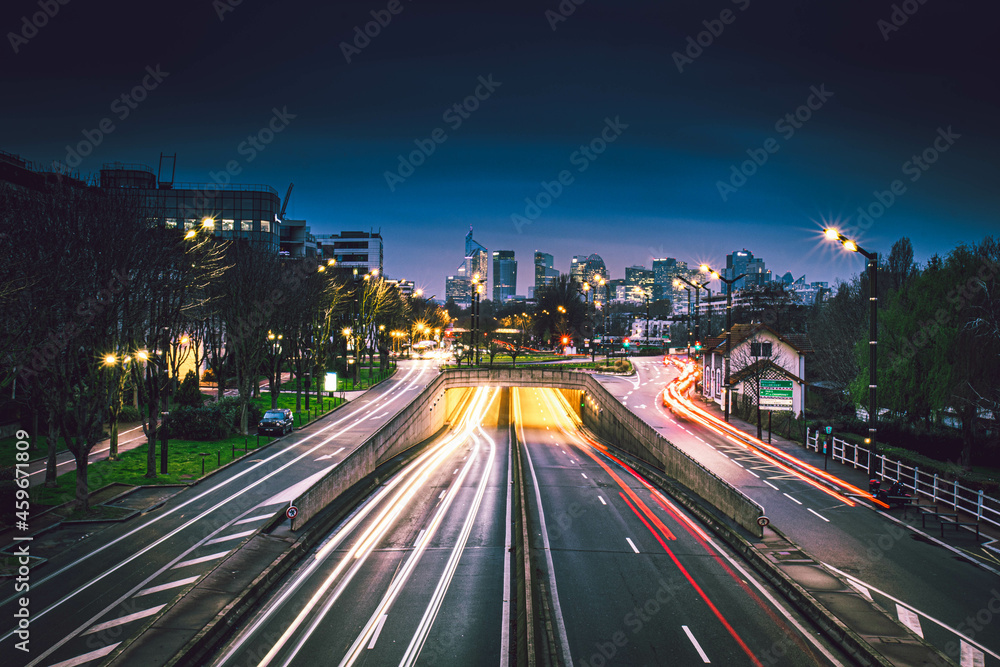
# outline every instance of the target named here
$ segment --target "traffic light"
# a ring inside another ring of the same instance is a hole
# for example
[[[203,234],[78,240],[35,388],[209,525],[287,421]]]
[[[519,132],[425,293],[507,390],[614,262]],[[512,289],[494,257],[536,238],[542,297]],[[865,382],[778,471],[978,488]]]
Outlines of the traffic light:
[[[700,341],[696,341],[694,346],[694,350],[696,351],[700,351],[703,347],[701,342]]]
[[[630,346],[630,342],[628,338],[624,338],[623,341],[623,346],[624,348],[628,348]]]

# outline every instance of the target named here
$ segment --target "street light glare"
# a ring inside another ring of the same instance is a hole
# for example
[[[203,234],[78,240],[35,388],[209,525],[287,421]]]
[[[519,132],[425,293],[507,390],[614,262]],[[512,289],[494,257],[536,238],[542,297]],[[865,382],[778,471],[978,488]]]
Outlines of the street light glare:
[[[194,229],[190,229],[185,235],[184,239],[190,239],[194,238],[197,234],[197,233]]]
[[[836,229],[831,227],[825,229],[824,233],[827,239],[833,240],[837,240],[839,237],[839,231]]]
[[[710,274],[713,278],[718,279],[720,278],[720,274],[719,273],[715,271],[711,271]]]
[[[115,364],[117,360],[115,355],[111,354],[105,355],[104,361],[105,365],[111,366]]]
[[[215,223],[214,219],[210,217],[205,217],[202,221],[202,226],[208,229],[214,229]]]
[[[147,361],[149,356],[147,351],[145,350],[140,350],[136,352],[136,356],[139,360],[143,361]]]
[[[843,241],[843,245],[845,249],[851,252],[857,252],[858,248],[857,244],[853,241],[848,239]]]
[[[699,270],[703,272],[707,272],[711,273],[711,271],[708,265],[706,264],[701,264],[699,268]]]

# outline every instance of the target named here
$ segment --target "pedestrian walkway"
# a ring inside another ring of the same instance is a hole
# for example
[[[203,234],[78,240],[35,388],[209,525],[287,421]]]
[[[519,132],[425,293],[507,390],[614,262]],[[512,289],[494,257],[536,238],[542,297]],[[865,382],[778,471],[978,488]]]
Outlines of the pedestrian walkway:
[[[1000,574],[1000,530],[987,522],[978,522],[979,539],[977,539],[975,527],[963,525],[953,526],[946,523],[942,531],[939,521],[950,521],[955,510],[949,505],[933,503],[928,498],[920,497],[909,507],[886,509],[876,508],[896,521],[904,524],[924,537]],[[837,462],[780,435],[772,433],[770,444],[792,457],[830,474],[863,490],[868,490],[869,477],[866,470],[859,469]],[[756,437],[757,426],[730,414],[729,424],[747,435]],[[720,419],[725,415],[716,403],[696,399],[697,406]],[[975,522],[975,516],[959,513],[959,522]],[[762,431],[763,439],[767,443],[768,435],[765,427]],[[934,517],[934,513],[942,514],[943,518]]]

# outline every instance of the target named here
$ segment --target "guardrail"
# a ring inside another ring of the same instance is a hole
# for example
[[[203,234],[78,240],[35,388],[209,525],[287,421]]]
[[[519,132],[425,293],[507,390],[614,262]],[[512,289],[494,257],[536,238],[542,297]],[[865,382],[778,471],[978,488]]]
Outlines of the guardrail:
[[[936,503],[941,503],[1000,529],[1000,500],[986,494],[980,489],[972,489],[962,485],[958,480],[943,479],[936,473],[931,474],[920,470],[918,466],[909,466],[879,453],[876,457],[884,479],[894,482],[899,482],[916,497],[924,497]],[[833,437],[830,453],[833,460],[856,468],[867,469],[871,453],[868,448]],[[807,429],[806,447],[819,452],[819,432],[811,433],[811,429]]]

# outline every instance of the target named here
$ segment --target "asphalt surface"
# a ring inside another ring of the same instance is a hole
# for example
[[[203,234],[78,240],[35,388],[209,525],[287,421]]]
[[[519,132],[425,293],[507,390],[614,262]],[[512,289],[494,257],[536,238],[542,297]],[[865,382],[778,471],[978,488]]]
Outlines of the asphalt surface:
[[[197,485],[184,490],[159,507],[129,521],[113,525],[50,558],[44,566],[32,570],[25,590],[15,589],[14,582],[5,583],[0,608],[0,652],[6,665],[56,665],[67,667],[98,661],[140,630],[144,622],[189,589],[197,579],[238,546],[251,533],[288,504],[309,481],[327,472],[411,400],[437,373],[431,362],[402,363],[396,376],[329,416],[278,441]],[[12,614],[23,607],[29,611],[27,652],[14,646],[25,639],[15,633],[18,621]],[[28,605],[20,604],[21,597],[28,597]]]
[[[987,568],[970,562],[962,556],[980,549],[973,536],[957,535],[947,544],[938,539],[935,527],[921,532],[919,519],[911,509],[907,519],[901,510],[879,511],[858,498],[847,498],[854,506],[821,490],[788,469],[768,461],[714,430],[678,416],[663,407],[662,390],[679,372],[658,358],[633,358],[638,373],[634,378],[600,377],[603,384],[628,407],[672,442],[761,504],[773,525],[817,560],[851,579],[854,586],[961,665],[1000,665],[1000,577],[995,567]],[[787,445],[788,452],[808,458],[801,446]],[[841,474],[856,481],[859,475],[845,468]],[[831,473],[841,466],[830,463]]]
[[[643,483],[637,475],[577,435],[559,394],[551,390],[515,390],[513,398],[527,451],[526,493],[533,516],[531,544],[540,586],[550,594],[542,606],[548,607],[554,650],[566,665],[674,665],[715,664],[774,665],[841,664],[842,659],[816,638],[816,633],[783,605],[776,605],[778,595],[749,574],[748,568],[714,542],[706,530],[664,496]]]
[[[468,665],[501,663],[506,651],[505,581],[509,581],[507,517],[509,430],[506,420],[508,394],[492,388],[466,392],[469,403],[465,416],[402,471],[385,483],[339,526],[286,579],[278,592],[244,625],[212,664],[221,665],[288,665],[415,664]]]

